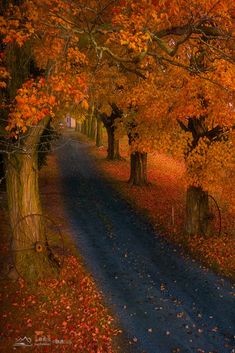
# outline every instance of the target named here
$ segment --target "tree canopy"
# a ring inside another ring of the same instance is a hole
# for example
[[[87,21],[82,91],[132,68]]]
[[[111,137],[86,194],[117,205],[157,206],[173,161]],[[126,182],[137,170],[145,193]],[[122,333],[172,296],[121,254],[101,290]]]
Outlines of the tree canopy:
[[[120,114],[115,114],[116,133],[128,133],[131,151],[148,152],[157,147],[168,148],[174,138],[186,159],[188,167],[188,183],[196,185],[208,185],[209,175],[207,169],[214,170],[210,162],[215,160],[215,166],[224,161],[230,153],[231,133],[235,126],[234,93],[234,8],[229,0],[199,0],[190,2],[183,0],[172,2],[168,0],[140,0],[136,1],[124,0],[75,1],[59,0],[26,0],[18,2],[9,1],[0,20],[0,30],[2,41],[0,79],[0,85],[7,94],[3,95],[2,106],[7,112],[6,130],[17,139],[28,133],[28,128],[34,126],[49,116],[54,119],[67,111],[86,110],[89,105],[95,105],[99,112],[111,116],[114,106],[118,107]],[[13,87],[12,65],[17,62],[17,54],[11,47],[27,48],[27,62],[34,68],[18,87]]]

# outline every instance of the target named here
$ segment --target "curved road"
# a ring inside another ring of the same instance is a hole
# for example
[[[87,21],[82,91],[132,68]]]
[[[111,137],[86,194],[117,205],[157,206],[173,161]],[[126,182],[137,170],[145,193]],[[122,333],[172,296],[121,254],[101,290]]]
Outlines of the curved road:
[[[227,281],[204,269],[195,262],[180,255],[176,249],[168,244],[154,233],[150,225],[123,200],[102,177],[96,169],[95,164],[88,152],[89,145],[80,142],[72,139],[72,135],[67,135],[65,144],[58,150],[58,156],[64,195],[64,201],[68,219],[78,247],[90,271],[94,277],[98,286],[103,292],[107,304],[116,315],[130,342],[129,348],[121,353],[133,352],[160,353],[182,352],[205,353],[227,353],[235,352],[235,299],[233,286]]]

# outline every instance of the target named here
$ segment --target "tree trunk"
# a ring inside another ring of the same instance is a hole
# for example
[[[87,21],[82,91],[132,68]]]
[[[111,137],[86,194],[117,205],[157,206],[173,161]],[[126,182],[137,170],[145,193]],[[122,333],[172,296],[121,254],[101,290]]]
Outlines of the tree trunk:
[[[82,123],[81,132],[82,134],[86,134],[86,123],[85,119]]]
[[[121,159],[119,149],[119,140],[115,138],[115,120],[122,117],[122,111],[113,103],[112,105],[111,103],[112,111],[112,112],[110,116],[109,116],[104,113],[99,114],[99,117],[102,121],[107,131],[108,140],[107,159],[112,160],[117,160]]]
[[[97,139],[96,138],[97,122],[97,120],[95,116],[94,117],[94,113],[91,120],[91,124],[90,137],[93,140]]]
[[[47,266],[40,260],[42,260],[34,250],[36,242],[43,238],[42,230],[42,226],[40,223],[40,218],[37,218],[36,223],[33,216],[27,218],[27,222],[23,221],[25,216],[42,213],[39,195],[37,157],[36,153],[31,155],[27,155],[17,152],[7,156],[7,173],[6,177],[7,185],[8,205],[9,209],[10,221],[13,231],[13,236],[12,251],[13,249],[15,267],[18,273],[26,280],[36,280],[45,276],[41,276]],[[49,271],[46,268],[46,273]]]
[[[114,138],[116,137],[115,136],[114,131],[116,130],[112,127],[106,127],[108,137],[108,141],[107,158],[109,160],[119,160],[121,159],[119,149],[119,140]]]
[[[0,190],[5,190],[5,169],[4,154],[2,153],[0,153]],[[1,143],[0,146],[1,148]]]
[[[92,124],[92,116],[93,115],[89,114],[87,119],[88,123],[88,128],[87,135],[90,139],[91,138]]]
[[[148,184],[147,179],[147,153],[135,152],[134,151],[131,155],[130,160],[130,175],[129,182],[133,185],[143,186]]]
[[[14,227],[21,218],[27,215],[32,214],[41,214],[41,208],[39,196],[38,181],[38,173],[37,158],[36,153],[29,156],[19,152],[14,152],[16,153],[9,154],[7,158],[7,173],[6,177],[7,181],[8,205],[11,225]]]
[[[88,118],[86,118],[84,124],[84,133],[87,137],[89,134],[89,122]]]
[[[187,190],[186,201],[186,232],[190,235],[194,235],[198,234],[203,235],[209,235],[211,231],[210,222],[211,216],[209,210],[209,200],[208,193],[203,190],[202,187],[189,186]],[[186,132],[190,132],[192,135],[192,140],[190,150],[185,154],[186,164],[187,166],[187,158],[194,150],[198,145],[200,139],[206,136],[208,141],[212,141],[217,136],[218,138],[221,130],[218,126],[209,131],[206,122],[206,117],[204,116],[199,117],[201,118],[189,117],[187,126],[179,120],[178,122],[182,129]],[[203,104],[207,104],[204,98],[203,100]]]
[[[103,146],[103,123],[98,117],[97,122],[96,137],[96,146],[99,147]]]
[[[82,132],[82,126],[81,122],[76,122],[75,132],[76,131],[80,133]]]
[[[186,230],[189,235],[194,235],[198,234],[203,235],[207,235],[209,231],[209,210],[208,193],[204,191],[201,187],[190,186],[187,190],[186,203]]]
[[[24,146],[25,152],[16,149],[11,153],[7,154],[6,159],[6,181],[10,221],[13,232],[13,239],[12,246],[14,251],[14,258],[15,266],[19,274],[23,276],[26,280],[35,280],[50,275],[50,268],[46,245],[41,253],[36,252],[36,244],[45,241],[44,225],[42,223],[42,217],[35,217],[31,216],[42,214],[42,210],[40,201],[38,181],[38,166],[37,145],[40,139],[46,119],[39,124],[41,125],[30,130]]]

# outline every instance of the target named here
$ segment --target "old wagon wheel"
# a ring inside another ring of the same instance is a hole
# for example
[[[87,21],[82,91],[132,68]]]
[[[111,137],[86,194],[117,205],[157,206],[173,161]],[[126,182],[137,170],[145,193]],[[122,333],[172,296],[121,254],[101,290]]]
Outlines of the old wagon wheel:
[[[208,223],[209,232],[212,234],[219,236],[220,236],[221,232],[222,223],[221,220],[221,214],[220,209],[217,202],[214,197],[208,194],[208,211],[206,216],[205,216]]]
[[[13,230],[13,236],[11,240],[11,250],[14,266],[20,277],[29,280],[35,280],[44,278],[52,274],[54,275],[59,273],[63,265],[64,257],[64,241],[60,230],[56,223],[47,216],[40,214],[30,214],[20,219],[15,226]]]

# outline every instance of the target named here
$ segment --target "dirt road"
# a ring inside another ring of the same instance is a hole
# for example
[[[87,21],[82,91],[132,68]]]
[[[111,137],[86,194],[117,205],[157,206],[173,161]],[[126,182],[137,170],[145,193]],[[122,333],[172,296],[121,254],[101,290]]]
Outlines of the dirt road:
[[[152,353],[191,352],[220,353],[235,352],[235,305],[234,288],[229,282],[204,269],[195,262],[180,255],[177,250],[155,234],[144,218],[131,209],[129,205],[118,195],[96,169],[94,161],[88,153],[89,145],[75,140],[68,135],[64,144],[57,152],[59,163],[64,196],[64,205],[74,238],[81,253],[98,286],[103,292],[107,304],[118,318],[131,343],[130,351],[134,353],[143,352]]]

